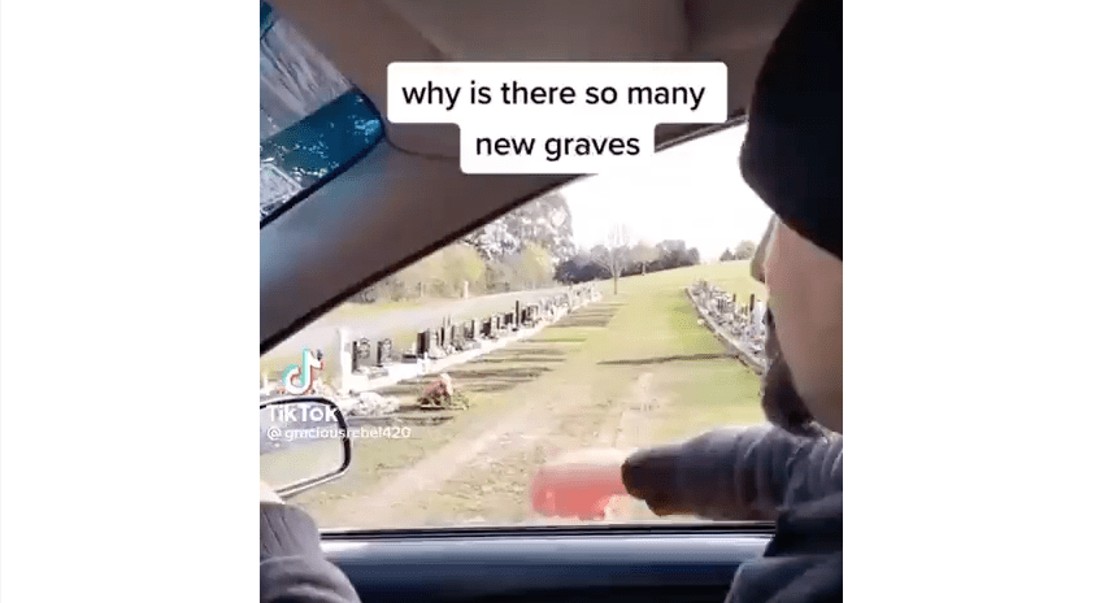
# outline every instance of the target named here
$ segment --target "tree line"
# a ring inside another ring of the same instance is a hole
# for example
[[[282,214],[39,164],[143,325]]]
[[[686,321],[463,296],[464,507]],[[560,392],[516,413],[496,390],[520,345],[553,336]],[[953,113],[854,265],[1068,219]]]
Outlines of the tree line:
[[[679,239],[670,239],[654,244],[633,237],[627,225],[615,224],[602,242],[589,248],[581,248],[574,243],[571,211],[564,197],[553,191],[473,231],[454,243],[389,276],[355,296],[352,301],[367,303],[410,299],[471,296],[545,287],[557,284],[575,284],[599,280],[611,280],[616,294],[620,278],[701,264],[700,250]],[[754,254],[755,244],[745,241],[721,254],[721,261],[747,259]]]

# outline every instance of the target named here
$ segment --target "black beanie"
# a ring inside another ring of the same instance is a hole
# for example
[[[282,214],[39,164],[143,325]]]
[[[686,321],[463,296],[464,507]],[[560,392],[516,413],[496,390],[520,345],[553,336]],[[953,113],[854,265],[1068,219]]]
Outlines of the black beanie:
[[[748,127],[741,153],[740,165],[743,178],[786,225],[842,261],[842,0],[801,0],[775,41],[758,76],[748,115]]]

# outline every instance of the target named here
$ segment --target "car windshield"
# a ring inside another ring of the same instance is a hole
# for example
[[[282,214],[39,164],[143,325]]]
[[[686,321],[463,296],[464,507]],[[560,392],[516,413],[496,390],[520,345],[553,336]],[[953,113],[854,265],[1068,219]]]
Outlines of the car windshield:
[[[261,6],[260,49],[260,216],[261,222],[293,200],[305,197],[311,191],[367,154],[384,137],[381,115],[367,97],[357,89],[287,21],[281,19],[271,6],[264,2]]]
[[[285,393],[287,370],[311,354],[321,360],[308,389],[336,400],[348,412],[353,438],[353,463],[345,476],[293,498],[325,528],[369,529],[696,520],[686,515],[658,518],[643,502],[612,494],[613,486],[596,482],[554,483],[553,466],[606,449],[621,451],[681,441],[719,426],[762,424],[759,375],[765,330],[763,286],[750,277],[749,260],[771,214],[741,179],[734,163],[743,137],[742,128],[733,128],[659,153],[658,168],[579,180],[526,204],[364,290],[261,358],[261,394]]]

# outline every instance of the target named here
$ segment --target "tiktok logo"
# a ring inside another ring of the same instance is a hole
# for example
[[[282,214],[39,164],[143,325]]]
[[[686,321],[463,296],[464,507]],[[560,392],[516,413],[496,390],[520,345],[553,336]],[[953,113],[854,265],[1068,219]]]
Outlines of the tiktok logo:
[[[302,395],[311,391],[313,387],[316,373],[323,368],[323,363],[319,355],[305,348],[302,352],[302,362],[298,365],[290,365],[283,373],[282,382],[287,393],[291,395]]]

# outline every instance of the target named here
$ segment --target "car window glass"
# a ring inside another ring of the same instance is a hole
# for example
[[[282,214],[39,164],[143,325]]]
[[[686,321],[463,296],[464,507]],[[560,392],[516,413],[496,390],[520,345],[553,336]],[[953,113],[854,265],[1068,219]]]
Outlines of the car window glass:
[[[349,411],[354,439],[354,462],[345,477],[294,498],[325,528],[402,528],[432,526],[597,523],[691,519],[673,516],[659,519],[640,502],[605,495],[606,483],[567,496],[538,481],[547,466],[575,451],[611,448],[625,450],[680,441],[721,425],[761,423],[758,370],[732,358],[711,329],[722,329],[758,358],[763,346],[763,287],[749,276],[749,260],[771,214],[741,180],[735,163],[743,133],[735,128],[659,153],[656,170],[586,178],[536,199],[363,291],[261,358],[261,394],[286,393],[282,375],[309,350],[322,358],[310,390],[334,398]]]

